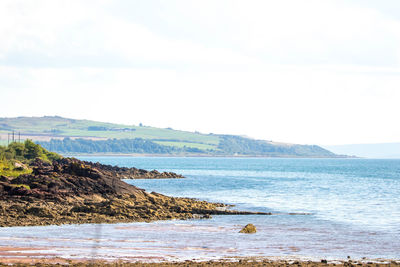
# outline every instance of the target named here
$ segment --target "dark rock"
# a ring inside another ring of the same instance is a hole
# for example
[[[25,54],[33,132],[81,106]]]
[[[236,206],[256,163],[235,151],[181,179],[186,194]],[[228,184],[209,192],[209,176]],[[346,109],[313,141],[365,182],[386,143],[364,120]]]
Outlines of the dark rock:
[[[36,160],[30,165],[34,170],[32,174],[25,174],[15,178],[1,177],[0,184],[0,226],[33,225],[38,225],[70,223],[82,223],[95,222],[99,223],[122,222],[143,221],[169,219],[186,219],[193,218],[194,211],[200,210],[205,218],[223,204],[217,204],[185,198],[173,198],[155,193],[150,194],[141,189],[123,182],[120,178],[122,174],[130,177],[134,174],[141,173],[150,177],[171,175],[154,171],[150,172],[133,168],[123,168],[81,161],[73,158],[64,158],[51,163]]]
[[[34,215],[39,217],[43,217],[52,218],[54,217],[48,209],[40,207],[33,207],[28,209],[27,208],[26,213],[29,214]]]
[[[134,168],[130,168],[114,166],[101,164],[100,163],[84,162],[87,165],[97,169],[101,170],[102,173],[106,173],[115,177],[122,179],[153,179],[176,178],[184,178],[182,175],[171,172],[163,172],[161,173],[156,170],[150,171]]]
[[[9,178],[5,176],[1,175],[0,178],[0,182],[9,182]]]
[[[212,214],[262,214],[257,213],[233,211],[224,209],[225,205],[218,203],[211,203],[188,198],[178,198],[165,196],[154,192],[148,193],[141,189],[123,182],[120,177],[146,177],[154,178],[169,177],[175,175],[174,173],[161,173],[157,171],[150,172],[133,168],[124,168],[87,162],[72,158],[64,158],[51,163],[36,160],[30,165],[35,171],[31,174],[25,174],[15,178],[2,177],[0,181],[0,226],[19,226],[76,223],[108,223],[142,221],[174,219],[210,218]]]

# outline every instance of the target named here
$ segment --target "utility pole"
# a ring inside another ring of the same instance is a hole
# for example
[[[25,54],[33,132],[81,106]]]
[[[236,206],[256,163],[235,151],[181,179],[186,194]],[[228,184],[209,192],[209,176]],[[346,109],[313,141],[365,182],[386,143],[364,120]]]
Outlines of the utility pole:
[[[21,133],[19,131],[19,144],[21,141]]]
[[[16,132],[12,131],[12,142],[15,142],[15,133]]]
[[[7,145],[9,145],[10,135],[10,133],[7,133]]]

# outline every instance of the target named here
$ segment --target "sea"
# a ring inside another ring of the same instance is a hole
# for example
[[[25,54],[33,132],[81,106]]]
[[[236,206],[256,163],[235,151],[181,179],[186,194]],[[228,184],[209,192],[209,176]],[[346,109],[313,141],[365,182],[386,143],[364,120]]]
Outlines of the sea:
[[[149,192],[153,191],[171,196],[188,197],[233,205],[232,209],[247,211],[271,212],[273,215],[220,215],[207,219],[161,221],[146,223],[93,224],[74,225],[0,228],[0,246],[28,247],[32,249],[30,253],[37,253],[45,257],[86,258],[98,258],[107,260],[148,261],[167,261],[233,259],[244,257],[310,260],[379,259],[400,259],[400,159],[320,159],[254,158],[192,157],[77,157],[83,160],[127,167],[174,172],[185,175],[186,179],[124,180],[128,183],[144,189]],[[254,224],[258,231],[254,234],[240,234],[240,229],[249,223]]]

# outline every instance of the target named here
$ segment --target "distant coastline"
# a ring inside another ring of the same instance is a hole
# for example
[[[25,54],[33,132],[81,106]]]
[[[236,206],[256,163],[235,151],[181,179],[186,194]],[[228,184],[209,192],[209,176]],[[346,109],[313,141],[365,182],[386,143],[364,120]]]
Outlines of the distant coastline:
[[[98,155],[160,156],[185,157],[189,156],[198,157],[245,157],[310,158],[347,158],[347,156],[338,155],[317,145],[304,145],[278,142],[269,140],[258,140],[246,136],[193,132],[177,130],[170,128],[161,128],[139,125],[125,125],[85,120],[70,119],[57,116],[45,116],[43,117],[32,117],[0,118],[0,143],[6,144],[10,141],[16,141],[30,139],[51,151],[67,155],[79,155],[83,154]]]
[[[342,155],[337,155],[334,157],[320,157],[290,156],[281,155],[281,156],[252,155],[215,155],[209,154],[211,155],[201,154],[150,154],[128,153],[62,153],[63,156],[68,157],[163,157],[167,158],[186,157],[188,158],[193,157],[202,157],[207,158],[205,157],[216,158],[268,158],[272,159],[276,158],[299,159],[353,159],[363,158],[361,157]]]

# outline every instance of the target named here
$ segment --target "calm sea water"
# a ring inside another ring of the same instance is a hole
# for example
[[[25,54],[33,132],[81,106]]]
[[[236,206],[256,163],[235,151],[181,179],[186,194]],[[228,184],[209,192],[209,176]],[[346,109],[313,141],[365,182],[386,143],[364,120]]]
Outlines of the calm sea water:
[[[80,225],[37,227],[0,228],[0,244],[43,247],[45,253],[50,245],[53,255],[69,257],[90,257],[96,255],[104,258],[181,260],[244,256],[286,256],[312,258],[344,259],[348,256],[355,258],[383,258],[400,259],[400,160],[346,159],[279,159],[257,158],[168,158],[146,157],[81,157],[81,159],[121,166],[142,168],[149,170],[171,171],[183,174],[187,179],[143,180],[126,180],[126,182],[145,189],[173,196],[181,196],[236,205],[235,209],[273,212],[279,215],[267,216],[215,216],[210,220],[175,221],[105,225]],[[251,235],[238,234],[239,229],[247,223],[254,223],[258,230],[257,234]],[[287,215],[292,212],[309,213],[311,215]]]

